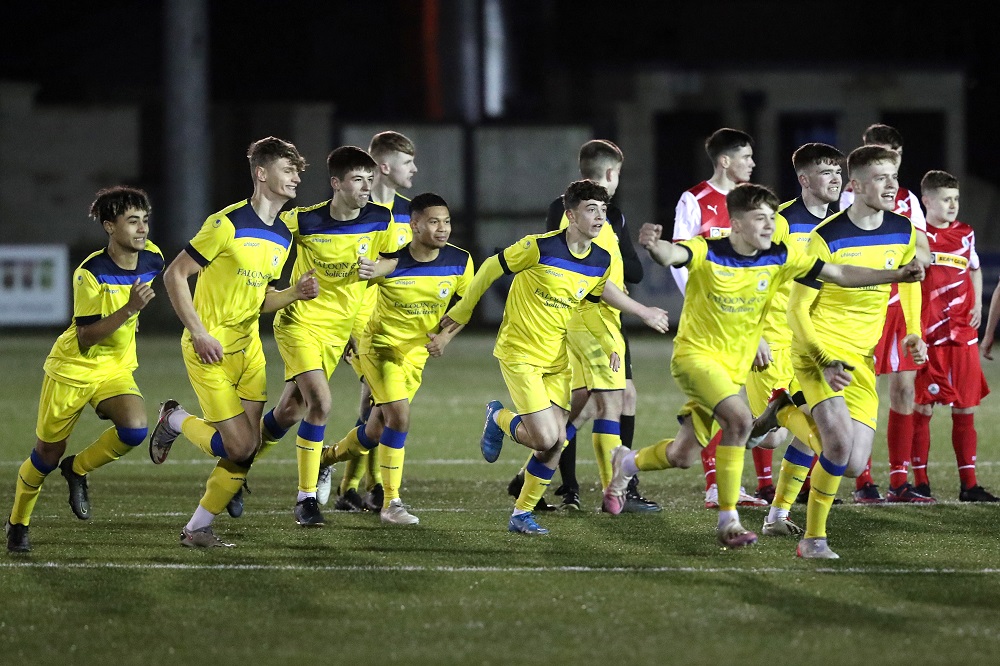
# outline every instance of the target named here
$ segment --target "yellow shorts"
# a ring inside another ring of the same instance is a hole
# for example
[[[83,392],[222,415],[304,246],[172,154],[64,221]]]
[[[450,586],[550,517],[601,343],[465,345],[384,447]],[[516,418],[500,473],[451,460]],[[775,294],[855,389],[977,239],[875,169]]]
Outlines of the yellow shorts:
[[[560,364],[544,367],[524,363],[499,361],[502,375],[518,414],[528,414],[542,411],[554,404],[566,411],[570,411],[572,372],[567,358]]]
[[[428,357],[427,353],[406,355],[392,348],[374,348],[368,353],[357,356],[358,363],[371,390],[375,405],[380,405],[406,399],[411,402],[420,386],[422,378],[422,373]]]
[[[284,362],[284,378],[286,382],[305,372],[322,369],[328,381],[340,361],[351,331],[336,331],[334,335],[325,335],[321,337],[309,328],[294,324],[286,325],[274,328],[274,336],[280,353]]]
[[[68,438],[72,432],[85,406],[89,404],[96,410],[99,404],[106,399],[122,395],[133,395],[142,397],[131,371],[126,371],[85,387],[74,387],[51,378],[46,374],[43,381],[36,424],[36,435],[39,440],[48,443],[60,442]]]
[[[567,335],[567,345],[572,373],[572,389],[584,388],[601,391],[625,390],[626,374],[622,366],[617,373],[610,368],[610,358],[604,351],[596,338],[588,331],[569,331]],[[615,346],[624,367],[625,347],[623,338],[618,333],[615,337]]]
[[[726,369],[714,358],[701,355],[682,355],[674,354],[671,360],[671,372],[678,386],[690,399],[678,413],[679,419],[691,415],[696,437],[702,446],[706,446],[719,428],[714,418],[714,408],[724,400],[740,392],[741,384],[735,382]]]
[[[265,369],[265,357],[259,337],[255,336],[245,350],[225,354],[222,362],[211,364],[202,363],[190,342],[182,341],[182,354],[190,382],[197,396],[205,420],[215,423],[227,420],[244,412],[241,400],[266,402],[267,392]]]
[[[852,382],[842,392],[835,392],[826,381],[820,367],[808,356],[794,353],[792,358],[795,375],[810,408],[814,408],[819,403],[836,396],[842,396],[845,400],[852,419],[875,430],[877,422],[879,400],[876,388],[876,378],[874,370],[874,358],[856,352],[834,349],[830,350],[834,357],[854,366]]]
[[[762,370],[751,369],[746,381],[746,389],[749,405],[754,416],[759,416],[767,405],[773,390],[781,388],[787,389],[793,395],[801,390],[795,377],[795,373],[792,364],[790,348],[772,349],[773,362],[766,368]]]

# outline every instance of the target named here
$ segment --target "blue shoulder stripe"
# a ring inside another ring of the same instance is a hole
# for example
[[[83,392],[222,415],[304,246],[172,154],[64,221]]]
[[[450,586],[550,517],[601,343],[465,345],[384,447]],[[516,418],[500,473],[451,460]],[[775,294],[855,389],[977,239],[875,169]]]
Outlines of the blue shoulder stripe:
[[[266,229],[250,227],[242,227],[235,230],[234,238],[245,238],[250,237],[268,241],[281,246],[285,249],[288,249],[290,245],[290,240],[277,233]]]
[[[599,277],[605,274],[607,270],[607,266],[592,266],[549,255],[541,255],[538,263],[556,267],[592,277]]]
[[[911,234],[907,233],[891,233],[885,234],[871,233],[866,235],[842,237],[829,242],[828,246],[831,252],[834,253],[841,249],[853,247],[866,247],[882,245],[908,245],[910,240]]]
[[[142,274],[100,274],[95,276],[99,284],[132,285],[137,278],[143,283],[152,281],[157,275],[159,271],[152,271]]]
[[[465,266],[434,265],[426,266],[417,265],[398,268],[388,275],[386,279],[407,276],[438,276],[461,275],[465,271]]]
[[[773,249],[754,256],[745,256],[734,253],[717,252],[711,245],[707,253],[706,260],[715,264],[736,268],[749,268],[772,265],[780,265],[785,263],[787,259],[787,251],[781,243],[773,247]]]

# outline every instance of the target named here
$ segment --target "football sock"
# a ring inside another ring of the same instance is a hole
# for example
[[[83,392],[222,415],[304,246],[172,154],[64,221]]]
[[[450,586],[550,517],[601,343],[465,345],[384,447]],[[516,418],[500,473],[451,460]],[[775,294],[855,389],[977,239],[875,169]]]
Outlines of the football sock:
[[[636,452],[630,450],[622,459],[621,468],[624,475],[628,477],[633,477],[638,473],[639,469],[636,462],[637,452]]]
[[[47,475],[56,469],[56,466],[50,466],[44,463],[37,451],[33,450],[30,455],[19,468],[15,491],[15,497],[9,520],[13,524],[29,525],[31,515],[43,483]]]
[[[181,433],[183,423],[191,414],[179,406],[171,412],[167,418],[167,427],[176,433]]]
[[[145,440],[147,428],[120,428],[113,427],[108,429],[95,441],[75,456],[72,468],[74,473],[84,475],[108,463],[119,459]]]
[[[360,457],[348,459],[344,468],[344,472],[339,489],[339,494],[342,495],[350,489],[358,490],[365,471]]]
[[[612,473],[611,460],[611,452],[617,447],[621,445],[620,430],[620,425],[617,421],[605,419],[594,419],[592,437],[602,489],[607,487],[610,482]]]
[[[244,485],[249,468],[221,458],[213,470],[206,484],[206,490],[199,504],[211,514],[216,515],[222,512],[230,501]]]
[[[745,447],[719,446],[716,452],[716,467],[719,503],[719,511],[735,511],[740,494],[741,480],[745,456]]]
[[[579,483],[576,474],[576,454],[577,450],[576,433],[576,428],[571,424],[567,424],[567,441],[564,447],[560,458],[558,467],[563,487],[575,489],[579,488]],[[572,435],[569,433],[572,429]]]
[[[818,455],[822,450],[820,435],[814,420],[795,406],[787,405],[778,411],[777,416],[778,422],[809,448]]]
[[[515,441],[519,441],[515,435],[517,427],[521,421],[520,417],[509,409],[504,408],[494,413],[494,418],[496,423],[506,435]]]
[[[383,508],[387,508],[391,500],[399,498],[405,452],[404,448],[407,432],[401,432],[385,427],[380,438],[381,477],[384,490]]]
[[[967,489],[978,485],[975,467],[976,463],[977,443],[977,433],[974,426],[974,414],[953,414],[952,441],[957,463],[962,488]]]
[[[539,500],[543,495],[547,487],[549,486],[555,470],[547,467],[533,456],[525,468],[525,480],[520,494],[515,503],[515,515],[533,511]]]
[[[185,437],[203,451],[212,456],[223,458],[227,458],[221,435],[213,426],[203,419],[193,416],[189,416],[183,420],[181,431]]]
[[[634,454],[634,461],[638,470],[643,471],[647,471],[668,469],[673,467],[669,461],[667,455],[667,448],[675,440],[672,438],[661,440],[661,441],[655,444],[641,449]]]
[[[927,473],[927,465],[930,443],[930,427],[931,415],[915,411],[913,415],[914,426],[913,431],[914,436],[911,457],[914,480],[914,485],[929,484],[929,479]]]
[[[622,414],[620,418],[621,441],[623,445],[630,449],[632,449],[635,427],[635,414],[630,415]]]
[[[263,416],[260,423],[261,439],[261,443],[258,452],[255,457],[255,460],[259,460],[263,456],[268,454],[272,449],[284,436],[287,432],[288,428],[282,428],[273,415],[274,411],[273,408]]]
[[[777,483],[775,487],[775,496],[771,507],[783,510],[787,514],[797,497],[809,473],[813,460],[813,456],[802,452],[789,445],[782,460]]]
[[[368,477],[368,483],[367,487],[370,491],[375,485],[384,485],[382,472],[380,462],[384,447],[378,446],[370,450],[366,465]]]
[[[807,518],[804,538],[819,538],[826,537],[827,519],[847,465],[836,465],[831,462],[821,455],[819,459],[819,465],[815,466],[812,475],[811,488],[807,508]]]
[[[716,449],[723,435],[720,430],[711,439],[708,445],[704,447],[701,453],[701,457],[705,478],[705,486],[707,490],[716,484]]]
[[[186,526],[187,529],[191,531],[197,530],[211,525],[214,519],[215,515],[211,513],[199,504]]]
[[[890,409],[889,414],[887,433],[888,454],[890,467],[889,476],[889,487],[894,488],[899,488],[907,482],[909,465],[912,453],[914,434],[914,422],[912,414],[903,414]]]
[[[756,447],[751,451],[757,476],[757,487],[758,489],[773,485],[772,470],[773,450],[764,448]]]
[[[869,484],[874,484],[873,476],[871,476],[871,469],[872,459],[870,455],[863,472],[856,478],[856,489],[860,489]]]
[[[325,433],[325,425],[312,424],[302,419],[299,425],[296,437],[296,453],[298,476],[298,489],[300,493],[315,493],[317,489],[317,482]]]
[[[368,453],[369,449],[377,445],[377,442],[372,442],[365,433],[363,424],[350,430],[345,437],[332,447],[326,447],[322,450],[321,459],[321,465],[326,466],[341,462],[359,458]],[[347,472],[344,479],[348,477]]]

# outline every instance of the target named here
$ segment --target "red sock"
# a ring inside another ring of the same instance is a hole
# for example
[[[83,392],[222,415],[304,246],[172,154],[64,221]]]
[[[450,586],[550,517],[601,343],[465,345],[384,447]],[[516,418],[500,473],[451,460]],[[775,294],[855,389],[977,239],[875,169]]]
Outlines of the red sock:
[[[975,465],[977,446],[977,435],[974,425],[974,414],[953,414],[952,442],[956,457],[961,484],[964,490],[978,485],[975,469]]]
[[[752,454],[757,475],[757,488],[760,489],[768,486],[773,485],[772,472],[772,468],[773,450],[757,447],[752,449]]]
[[[913,445],[914,426],[912,414],[903,414],[890,409],[887,432],[888,454],[890,467],[889,478],[889,488],[899,488],[907,482],[907,473],[910,462]]]
[[[913,415],[913,443],[911,459],[915,485],[929,484],[929,479],[927,473],[927,465],[930,443],[930,435],[929,426],[932,415],[919,413],[915,411]]]
[[[864,471],[856,478],[856,489],[860,490],[867,484],[875,484],[870,472],[872,460],[871,455],[867,462]]]
[[[706,490],[716,483],[716,449],[722,437],[722,433],[720,430],[702,451],[701,455],[703,467],[705,475]]]

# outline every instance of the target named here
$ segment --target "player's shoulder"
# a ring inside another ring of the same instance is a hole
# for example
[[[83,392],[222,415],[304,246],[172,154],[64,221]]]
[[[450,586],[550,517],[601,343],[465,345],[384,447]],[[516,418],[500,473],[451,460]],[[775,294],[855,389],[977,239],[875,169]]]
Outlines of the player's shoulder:
[[[959,220],[955,220],[952,227],[956,233],[963,236],[974,235],[975,231],[973,227],[968,224],[963,222]]]
[[[460,265],[464,267],[471,258],[471,253],[464,249],[452,244],[448,243],[440,250],[438,258],[449,264]]]
[[[93,252],[84,259],[79,266],[77,270],[83,270],[91,273],[96,276],[101,273],[103,268],[111,261],[109,256],[107,255],[106,248],[101,249]]]
[[[785,263],[789,253],[788,246],[782,242],[773,242],[767,250],[762,250],[754,255],[744,255],[737,252],[730,241],[729,237],[716,239],[704,240],[706,247],[706,259],[711,263],[732,268],[754,268]]]
[[[139,252],[138,263],[139,272],[144,273],[152,271],[158,272],[163,269],[165,262],[162,252],[153,242],[147,239],[145,248]]]
[[[861,232],[850,220],[844,209],[831,215],[818,224],[811,233],[821,238],[828,243],[851,236],[856,235]]]
[[[411,215],[411,199],[398,192],[394,194],[393,204],[391,210],[395,221],[401,223],[408,223]]]
[[[788,208],[796,204],[801,199],[796,198],[780,203],[776,212],[784,213]]]
[[[716,191],[707,181],[703,181],[688,189],[685,193],[692,195],[697,199],[701,198],[711,193]]]
[[[884,212],[882,225],[878,228],[881,234],[894,236],[899,235],[909,237],[915,227],[912,223],[909,218],[894,212]]]
[[[369,201],[361,210],[355,222],[360,223],[378,224],[391,222],[393,219],[392,211],[385,205]]]

